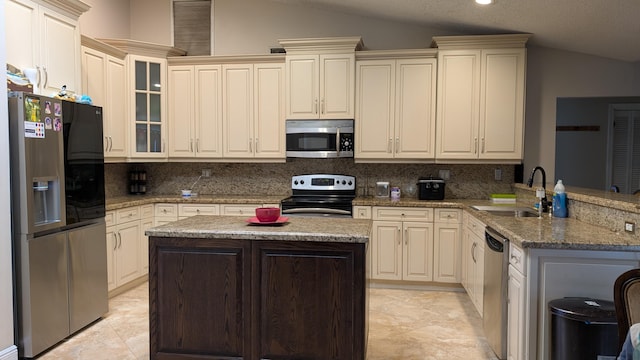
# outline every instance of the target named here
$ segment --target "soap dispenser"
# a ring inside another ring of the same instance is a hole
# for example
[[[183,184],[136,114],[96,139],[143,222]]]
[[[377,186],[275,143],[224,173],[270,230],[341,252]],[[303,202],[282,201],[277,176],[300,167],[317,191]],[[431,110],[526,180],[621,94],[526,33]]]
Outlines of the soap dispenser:
[[[568,214],[567,213],[567,199],[564,186],[562,180],[558,180],[558,181],[554,188],[553,201],[553,216],[560,218],[566,218]]]

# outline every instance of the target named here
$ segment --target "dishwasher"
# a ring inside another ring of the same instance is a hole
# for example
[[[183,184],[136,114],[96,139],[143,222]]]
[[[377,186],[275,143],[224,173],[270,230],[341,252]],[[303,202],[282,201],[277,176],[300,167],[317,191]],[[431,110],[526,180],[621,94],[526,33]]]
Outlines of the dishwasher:
[[[508,266],[509,243],[508,239],[493,229],[487,226],[485,230],[486,245],[484,263],[483,314],[483,327],[488,343],[499,359],[506,359],[507,341],[507,300]]]

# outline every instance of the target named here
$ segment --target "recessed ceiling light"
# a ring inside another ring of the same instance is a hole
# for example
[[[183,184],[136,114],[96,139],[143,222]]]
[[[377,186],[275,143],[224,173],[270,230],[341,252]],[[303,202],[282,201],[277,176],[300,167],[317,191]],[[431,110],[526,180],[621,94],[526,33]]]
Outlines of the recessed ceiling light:
[[[492,0],[475,0],[476,3],[482,5],[486,5],[493,4],[494,1]]]

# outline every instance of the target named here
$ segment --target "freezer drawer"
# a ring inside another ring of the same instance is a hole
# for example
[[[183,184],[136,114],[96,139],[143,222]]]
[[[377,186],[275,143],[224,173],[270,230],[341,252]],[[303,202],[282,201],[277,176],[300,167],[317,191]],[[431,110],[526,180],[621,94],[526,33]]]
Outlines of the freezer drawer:
[[[68,231],[69,251],[69,319],[70,333],[74,333],[102,316],[108,311],[107,268],[106,239],[106,226],[104,222],[73,229]]]
[[[20,258],[21,267],[18,274],[22,279],[18,286],[18,308],[20,341],[24,352],[21,356],[32,357],[61,341],[69,334],[68,311],[67,254],[67,244],[66,233],[61,232],[53,234],[29,239],[23,238],[20,245],[23,249]]]

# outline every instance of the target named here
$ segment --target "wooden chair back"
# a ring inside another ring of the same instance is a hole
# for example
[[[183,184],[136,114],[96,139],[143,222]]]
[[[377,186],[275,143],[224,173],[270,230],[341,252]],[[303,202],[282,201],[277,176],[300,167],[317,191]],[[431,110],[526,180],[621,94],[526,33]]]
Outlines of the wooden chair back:
[[[636,323],[640,323],[640,268],[629,270],[619,276],[614,283],[614,302],[618,324],[619,348],[621,350],[630,326]]]

